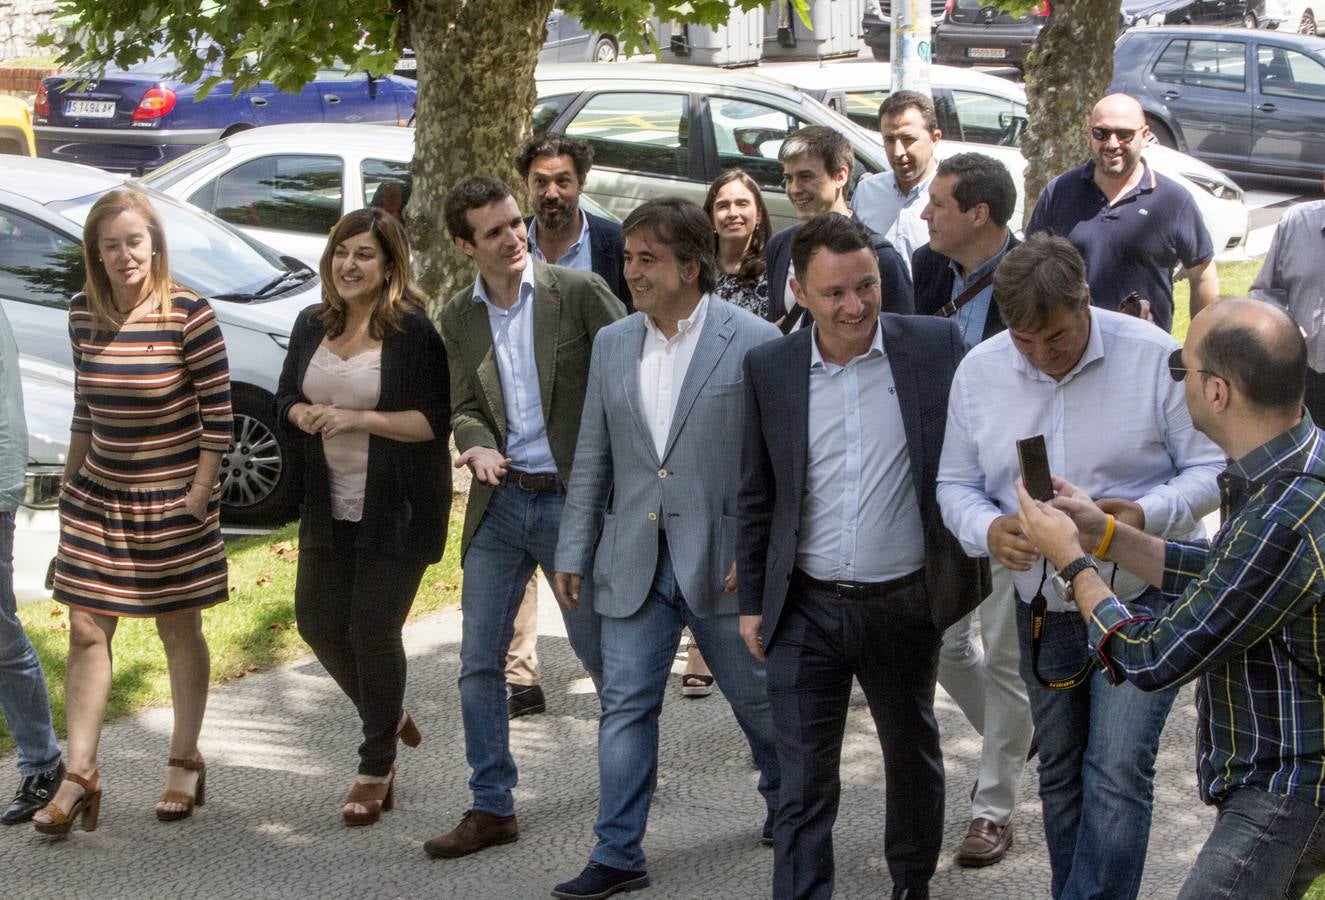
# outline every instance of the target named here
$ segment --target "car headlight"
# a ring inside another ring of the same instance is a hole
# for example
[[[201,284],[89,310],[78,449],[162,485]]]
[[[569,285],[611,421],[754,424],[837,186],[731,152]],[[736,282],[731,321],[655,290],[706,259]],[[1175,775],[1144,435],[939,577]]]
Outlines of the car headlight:
[[[1243,191],[1237,186],[1231,182],[1201,174],[1183,173],[1183,176],[1199,186],[1217,199],[1224,200],[1243,201]]]
[[[34,509],[50,509],[58,506],[63,471],[60,467],[38,466],[30,466],[25,475],[25,489],[22,503],[26,507]]]
[[[289,335],[284,335],[273,333],[269,333],[269,335],[274,342],[283,350],[288,350],[290,341]]]
[[[1162,26],[1165,22],[1165,14],[1162,12],[1158,12],[1151,15],[1148,20],[1148,25],[1153,27]]]

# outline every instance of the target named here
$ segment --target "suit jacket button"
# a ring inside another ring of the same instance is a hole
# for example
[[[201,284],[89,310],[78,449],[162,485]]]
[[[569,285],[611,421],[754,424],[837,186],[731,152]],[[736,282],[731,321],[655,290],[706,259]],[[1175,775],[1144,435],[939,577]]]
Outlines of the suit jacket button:
[[[658,470],[659,478],[667,478],[668,474],[667,470],[663,469]]]
[[[646,515],[649,521],[657,521],[657,514],[654,512],[650,512]]]

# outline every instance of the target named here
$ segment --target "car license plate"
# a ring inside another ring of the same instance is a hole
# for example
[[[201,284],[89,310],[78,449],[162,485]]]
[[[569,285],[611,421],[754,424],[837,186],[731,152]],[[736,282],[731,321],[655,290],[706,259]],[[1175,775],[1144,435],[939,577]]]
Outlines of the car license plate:
[[[402,58],[397,61],[395,68],[396,71],[417,71],[417,62],[416,58]]]
[[[969,58],[982,59],[1002,59],[1006,57],[1006,50],[1001,48],[967,48],[967,55]]]
[[[65,115],[70,116],[88,118],[113,118],[115,114],[115,101],[66,100],[65,105]]]

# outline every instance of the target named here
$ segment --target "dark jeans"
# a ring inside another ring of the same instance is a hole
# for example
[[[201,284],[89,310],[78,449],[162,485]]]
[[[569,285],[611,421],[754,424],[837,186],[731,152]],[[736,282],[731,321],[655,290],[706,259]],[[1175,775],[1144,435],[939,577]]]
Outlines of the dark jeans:
[[[333,522],[333,549],[300,549],[294,602],[298,629],[319,660],[355,706],[362,721],[364,740],[359,749],[359,775],[387,776],[394,761],[405,687],[406,661],[401,632],[426,565],[355,550],[358,523]]]
[[[1325,873],[1325,810],[1297,797],[1269,793],[1257,787],[1246,786],[1233,791],[1220,802],[1217,821],[1181,891],[1178,900],[1285,900],[1303,897],[1315,878]]]
[[[766,664],[770,703],[782,781],[774,832],[774,899],[830,898],[834,879],[832,833],[840,798],[840,758],[853,675],[860,682],[874,718],[883,754],[885,777],[884,855],[894,884],[904,887],[924,887],[934,873],[942,839],[944,804],[944,771],[933,707],[941,634],[928,618],[925,587],[915,584],[874,600],[840,600],[832,593],[800,588],[794,580]]]

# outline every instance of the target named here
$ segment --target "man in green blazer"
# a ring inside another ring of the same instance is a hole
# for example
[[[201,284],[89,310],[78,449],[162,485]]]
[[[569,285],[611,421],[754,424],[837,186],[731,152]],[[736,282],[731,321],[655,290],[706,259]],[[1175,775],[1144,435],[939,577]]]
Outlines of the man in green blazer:
[[[551,578],[565,492],[575,451],[593,341],[598,330],[625,315],[624,307],[598,275],[537,262],[528,254],[526,226],[517,203],[505,183],[490,177],[470,176],[457,183],[445,199],[445,220],[454,241],[477,265],[476,283],[453,296],[442,310],[441,327],[451,373],[452,429],[460,454],[455,466],[468,465],[473,473],[461,545],[463,569],[460,694],[473,804],[454,830],[428,841],[424,849],[432,857],[457,857],[518,838],[512,794],[518,772],[510,752],[504,663],[524,588],[538,565]],[[600,680],[599,621],[589,601],[562,609],[571,646],[597,686]]]

